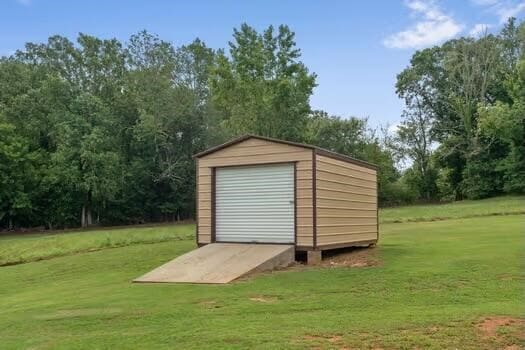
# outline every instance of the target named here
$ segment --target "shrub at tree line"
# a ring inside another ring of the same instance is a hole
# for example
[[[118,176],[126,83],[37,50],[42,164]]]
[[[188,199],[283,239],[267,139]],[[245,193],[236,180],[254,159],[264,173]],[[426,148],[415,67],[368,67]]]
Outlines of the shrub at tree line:
[[[198,39],[178,48],[145,31],[133,35],[126,43],[80,34],[75,44],[63,36],[52,36],[43,44],[27,43],[24,49],[0,60],[0,228],[33,227],[59,228],[95,224],[122,224],[193,218],[195,202],[195,165],[191,155],[241,134],[250,133],[308,143],[379,164],[380,204],[387,205],[411,202],[485,197],[525,191],[525,25],[511,19],[497,35],[457,39],[415,53],[408,67],[397,76],[397,94],[407,102],[402,121],[394,135],[373,131],[365,118],[342,118],[311,109],[309,101],[317,79],[300,60],[300,52],[294,41],[294,34],[287,26],[271,27],[260,33],[245,24],[235,30],[227,51],[211,49]],[[405,167],[395,167],[404,160]]]

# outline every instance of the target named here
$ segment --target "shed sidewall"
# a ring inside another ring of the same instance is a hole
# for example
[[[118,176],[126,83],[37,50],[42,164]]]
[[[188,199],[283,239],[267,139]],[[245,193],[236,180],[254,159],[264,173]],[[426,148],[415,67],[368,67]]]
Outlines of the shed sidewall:
[[[315,210],[315,250],[325,250],[367,244],[373,244],[377,242],[379,235],[377,169],[364,166],[326,153],[316,152],[314,168],[315,172],[313,183],[315,198],[314,202]],[[333,223],[332,220],[350,221],[354,219],[365,220],[365,224],[343,222]],[[354,212],[362,211],[369,213],[362,217]],[[354,197],[362,197],[367,196],[370,200],[360,200]],[[360,192],[354,194],[356,188]],[[346,187],[354,188],[349,191]]]

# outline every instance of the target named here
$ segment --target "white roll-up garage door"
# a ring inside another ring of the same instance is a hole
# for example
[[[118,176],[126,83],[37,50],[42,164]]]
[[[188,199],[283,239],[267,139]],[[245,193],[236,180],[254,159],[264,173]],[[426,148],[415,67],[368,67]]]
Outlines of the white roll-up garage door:
[[[294,243],[294,164],[283,164],[281,165],[268,165],[218,168],[216,172],[215,199],[215,220],[216,226],[215,233],[217,242],[250,242],[273,243]]]

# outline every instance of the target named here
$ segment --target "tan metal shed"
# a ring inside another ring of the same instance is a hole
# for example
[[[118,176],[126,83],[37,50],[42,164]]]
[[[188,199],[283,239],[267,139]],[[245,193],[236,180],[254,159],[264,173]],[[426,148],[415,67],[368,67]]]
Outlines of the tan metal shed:
[[[378,239],[377,170],[375,165],[313,146],[253,135],[246,135],[202,152],[195,155],[197,180],[196,184],[197,244],[201,246],[209,243],[224,242],[294,244],[297,251],[308,251],[310,259],[320,259],[320,251],[330,249],[375,244]]]

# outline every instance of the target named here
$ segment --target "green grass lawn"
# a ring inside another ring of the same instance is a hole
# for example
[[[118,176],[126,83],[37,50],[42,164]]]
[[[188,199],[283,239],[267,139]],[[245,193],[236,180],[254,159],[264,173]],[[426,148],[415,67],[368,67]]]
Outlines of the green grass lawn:
[[[90,252],[85,251],[89,244],[80,245],[77,253],[64,246],[70,255],[0,268],[0,349],[201,349],[205,348],[244,349],[284,349],[288,348],[355,349],[381,348],[386,349],[503,349],[507,346],[522,344],[518,336],[524,332],[515,324],[498,328],[492,338],[478,330],[479,321],[491,317],[524,317],[525,215],[510,215],[423,222],[381,224],[381,237],[376,253],[382,262],[379,266],[359,268],[308,268],[264,274],[228,285],[131,284],[130,280],[195,247],[191,226],[181,226],[70,233],[58,236],[64,239],[86,240],[89,234],[98,243],[98,235],[130,245]],[[17,239],[10,236],[0,240],[0,252],[11,251],[10,260],[16,257],[15,243],[22,255],[31,250],[44,251],[49,239],[61,242],[59,237],[25,235]],[[165,237],[164,241],[153,243],[153,237]]]
[[[46,234],[47,233],[27,234],[0,235],[0,266],[10,265],[25,262],[35,261],[83,252],[127,246],[135,244],[146,244],[177,240],[190,240],[195,238],[195,225],[179,225],[106,229]]]
[[[499,197],[480,200],[467,200],[458,202],[443,204],[405,206],[381,209],[380,212],[380,222],[384,223],[407,222],[432,221],[448,219],[500,215],[504,215],[525,214],[525,196],[508,196],[506,197]]]

